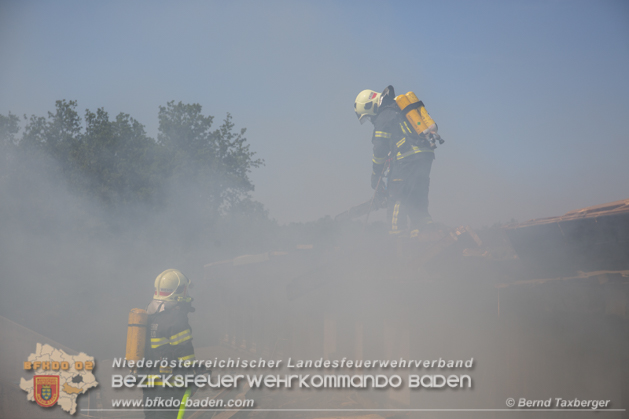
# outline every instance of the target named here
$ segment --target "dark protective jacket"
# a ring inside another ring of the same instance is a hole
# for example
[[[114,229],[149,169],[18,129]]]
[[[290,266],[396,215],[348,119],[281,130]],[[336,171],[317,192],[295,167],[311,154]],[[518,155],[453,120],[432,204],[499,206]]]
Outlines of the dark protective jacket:
[[[374,131],[372,139],[373,147],[373,160],[372,187],[375,187],[374,180],[378,179],[382,173],[388,158],[393,162],[407,158],[411,158],[418,153],[431,153],[434,157],[434,149],[425,137],[417,135],[406,119],[402,114],[397,104],[394,102],[388,105],[383,106],[372,121],[374,125]]]
[[[195,357],[192,341],[192,331],[188,322],[187,313],[195,311],[189,303],[166,302],[153,299],[147,310],[148,317],[147,324],[147,336],[145,354],[146,360],[157,360],[176,361],[178,365],[180,361],[193,361]],[[151,370],[156,374],[171,374],[178,369],[169,366]],[[188,374],[192,371],[187,368]]]

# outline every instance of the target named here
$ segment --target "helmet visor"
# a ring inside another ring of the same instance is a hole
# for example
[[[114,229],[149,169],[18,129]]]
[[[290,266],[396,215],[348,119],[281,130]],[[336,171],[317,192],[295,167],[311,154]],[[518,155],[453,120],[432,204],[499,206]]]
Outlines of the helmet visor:
[[[359,115],[358,113],[357,115],[359,119],[360,124],[363,125],[365,122],[370,121],[372,116],[367,114]]]

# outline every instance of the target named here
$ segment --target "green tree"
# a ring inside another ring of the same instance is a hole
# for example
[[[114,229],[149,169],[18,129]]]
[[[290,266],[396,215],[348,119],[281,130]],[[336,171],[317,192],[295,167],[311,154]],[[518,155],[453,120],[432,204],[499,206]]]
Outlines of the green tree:
[[[87,224],[101,225],[105,217],[118,226],[123,219],[132,223],[152,213],[168,217],[170,228],[182,237],[203,236],[219,230],[218,225],[245,219],[250,214],[249,221],[269,218],[261,204],[251,200],[250,193],[255,188],[249,176],[252,169],[264,164],[261,159],[256,159],[244,135],[245,129],[236,130],[229,113],[218,128],[213,129],[213,117],[203,115],[201,105],[170,102],[159,108],[159,131],[157,141],[147,136],[144,126],[127,114],[119,113],[113,121],[102,107],[93,112],[86,109],[83,120],[76,111],[77,101],[56,101],[54,113],[50,111],[46,117],[32,116],[28,119],[21,138],[17,137],[19,125],[17,118],[11,115],[0,118],[0,131],[2,144],[14,144],[17,151],[37,168],[37,172],[57,182],[65,180],[75,194],[94,199],[105,206],[83,208],[83,214],[89,214]],[[117,210],[126,211],[139,217],[126,217]],[[100,208],[99,214],[92,212],[93,208]],[[13,184],[19,184],[16,174]],[[29,171],[22,168],[22,176]]]
[[[150,201],[160,187],[163,180],[162,175],[156,168],[160,155],[157,143],[146,135],[144,126],[127,114],[121,113],[111,122],[105,109],[99,108],[96,113],[86,110],[85,117],[85,131],[82,135],[78,152],[74,157],[76,166],[76,183],[82,180],[82,188],[97,196],[101,201],[110,204],[120,204]]]
[[[8,116],[0,115],[0,146],[17,145],[17,135],[19,131],[19,118],[15,115],[9,113]]]
[[[220,213],[228,210],[242,201],[248,199],[248,194],[255,189],[248,175],[252,169],[262,165],[264,161],[255,158],[245,137],[246,128],[234,133],[235,126],[229,113],[219,128],[212,130],[213,116],[203,116],[201,105],[170,101],[166,106],[159,108],[159,127],[158,142],[164,146],[171,162],[169,175],[176,181],[190,182],[203,190],[205,204],[211,212]]]
[[[48,118],[31,116],[19,144],[21,148],[29,148],[38,150],[54,158],[61,166],[63,172],[70,176],[74,168],[74,161],[79,149],[81,140],[81,119],[76,111],[77,102],[61,100],[55,102],[55,113],[48,112]]]
[[[9,113],[8,116],[0,115],[0,181],[3,181],[11,170],[12,165],[12,161],[15,157],[15,153],[18,141],[17,135],[20,129],[19,122],[19,118],[15,115]]]
[[[163,179],[155,169],[160,155],[159,146],[154,140],[146,136],[144,126],[127,114],[121,113],[112,122],[107,112],[100,108],[94,113],[89,110],[85,111],[85,128],[81,124],[81,119],[76,110],[77,102],[61,100],[55,103],[55,113],[48,112],[48,118],[31,116],[25,128],[23,136],[19,142],[19,146],[26,151],[36,150],[54,159],[60,166],[63,174],[73,190],[95,196],[103,203],[110,205],[149,201],[160,187]]]

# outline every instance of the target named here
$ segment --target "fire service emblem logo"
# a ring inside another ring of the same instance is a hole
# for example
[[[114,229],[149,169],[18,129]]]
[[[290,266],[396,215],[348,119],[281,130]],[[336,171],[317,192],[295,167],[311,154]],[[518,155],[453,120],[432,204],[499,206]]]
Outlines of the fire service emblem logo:
[[[33,377],[35,390],[34,393],[35,400],[37,404],[43,407],[51,407],[55,405],[59,397],[59,376],[55,375],[40,375]]]

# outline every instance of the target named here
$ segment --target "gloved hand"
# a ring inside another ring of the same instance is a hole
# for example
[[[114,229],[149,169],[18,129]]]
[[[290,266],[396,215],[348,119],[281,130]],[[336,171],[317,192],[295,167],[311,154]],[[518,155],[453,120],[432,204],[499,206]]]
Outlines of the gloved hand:
[[[372,172],[371,179],[371,185],[372,189],[376,189],[376,188],[378,185],[380,179],[380,175],[375,173],[376,172]]]

